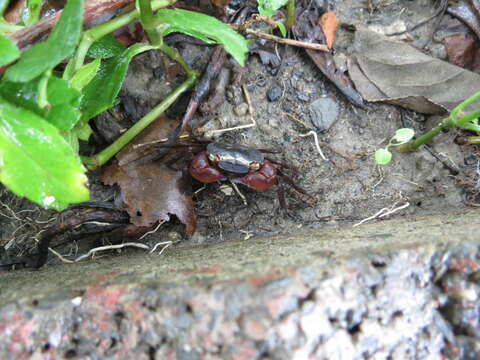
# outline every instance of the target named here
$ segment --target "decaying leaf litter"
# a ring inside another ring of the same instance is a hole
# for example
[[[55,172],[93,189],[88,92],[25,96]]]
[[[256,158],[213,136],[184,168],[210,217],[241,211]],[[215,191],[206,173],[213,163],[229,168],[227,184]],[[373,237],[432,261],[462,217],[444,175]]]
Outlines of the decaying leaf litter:
[[[242,72],[253,106],[257,126],[248,129],[223,133],[219,140],[234,143],[240,142],[252,146],[282,149],[281,160],[299,169],[298,184],[320,199],[316,207],[310,207],[292,193],[288,200],[296,215],[295,220],[284,216],[279,210],[275,191],[257,192],[240,187],[248,205],[244,205],[241,198],[226,185],[196,186],[193,195],[198,222],[197,230],[191,239],[178,242],[177,246],[244,238],[252,235],[284,232],[307,227],[321,227],[347,221],[359,222],[385,208],[397,216],[447,210],[475,202],[478,159],[474,147],[453,145],[456,132],[446,133],[435,139],[430,149],[411,154],[399,154],[388,168],[377,168],[372,161],[373,152],[400,127],[411,127],[418,131],[431,127],[436,120],[415,112],[383,103],[365,104],[364,108],[352,106],[338,90],[318,72],[317,68],[302,50],[264,41],[265,50],[280,59],[278,66],[264,65],[255,55],[250,56],[247,69]],[[435,11],[433,2],[370,2],[364,7],[355,2],[336,3],[335,11],[340,25],[332,58],[325,61],[335,61],[334,71],[341,72],[348,70],[347,61],[355,51],[353,26],[360,28],[368,23],[384,29],[399,19],[407,28],[429,17]],[[165,59],[154,52],[138,56],[132,65],[121,93],[121,103],[102,118],[122,119],[121,127],[114,123],[117,130],[127,127],[158,101],[158,96],[168,93],[165,84]],[[233,82],[225,90],[226,101],[209,114],[195,117],[191,125],[205,130],[234,127],[250,123],[248,105],[238,82]],[[30,220],[32,213],[23,211],[24,201],[18,209],[10,207],[11,195],[3,193],[3,213],[10,217],[3,219],[2,244],[9,242],[20,249],[32,240],[11,230]],[[440,23],[426,54],[446,61],[443,39],[468,30],[446,14]],[[185,232],[183,225],[171,221],[141,241],[152,245],[165,240],[179,241]],[[210,48],[180,41],[177,45],[188,62],[199,64],[199,70],[209,59]],[[112,189],[105,189],[95,176],[91,180],[94,199],[111,199]],[[413,40],[409,44],[423,43],[432,33],[428,24],[410,33]],[[76,242],[61,248],[63,254],[76,252],[75,257],[93,246]],[[302,136],[317,130],[320,147],[329,161],[321,159],[312,136]],[[180,118],[186,106],[179,103],[167,112],[173,118]],[[232,66],[224,72],[226,78],[239,77],[239,70]],[[41,219],[49,220],[52,214],[34,209]],[[460,174],[453,178],[450,168],[460,169]],[[95,245],[111,241],[108,236]],[[33,226],[38,233],[42,226]]]

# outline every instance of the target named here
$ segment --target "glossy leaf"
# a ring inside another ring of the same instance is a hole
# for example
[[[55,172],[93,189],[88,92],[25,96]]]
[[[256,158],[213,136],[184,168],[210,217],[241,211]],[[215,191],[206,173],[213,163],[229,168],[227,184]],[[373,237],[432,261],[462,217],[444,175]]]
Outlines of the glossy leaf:
[[[29,25],[34,23],[38,21],[40,16],[40,13],[42,5],[42,0],[27,0],[27,6],[24,10],[22,14],[22,18],[25,25]]]
[[[275,11],[279,9],[287,4],[288,0],[257,0],[258,6],[258,10],[261,15],[264,15],[270,17],[275,13]]]
[[[84,65],[77,70],[74,75],[69,81],[72,87],[78,90],[80,90],[85,87],[89,83],[91,82],[96,75],[99,69],[101,63],[101,59],[100,57],[89,63]]]
[[[385,149],[381,148],[383,149],[379,149],[375,152],[374,159],[375,157],[375,162],[380,165],[384,165],[388,164],[391,160],[392,158],[392,154],[389,150]]]
[[[28,82],[57,65],[64,59],[72,55],[80,38],[82,28],[83,12],[83,0],[68,0],[68,1],[59,20],[52,31],[48,39],[44,42],[36,44],[24,52],[16,64],[7,69],[4,76],[6,80],[16,82]]]
[[[0,181],[17,195],[24,196],[46,208],[63,209],[70,203],[82,202],[89,199],[89,193],[86,187],[87,179],[84,168],[81,163],[79,157],[75,155],[71,147],[60,134],[56,128],[34,113],[10,103],[0,97]]]
[[[88,50],[87,57],[94,58],[101,58],[105,59],[113,57],[119,55],[124,51],[126,47],[121,43],[112,35],[108,34],[93,43]]]
[[[115,57],[106,62],[101,64],[96,76],[83,90],[84,95],[81,106],[83,119],[87,120],[112,107],[124,81],[131,59],[136,55],[140,53],[155,48],[151,46],[142,44],[135,44],[125,50],[122,54]]]
[[[2,66],[10,63],[17,59],[20,55],[20,52],[14,42],[7,38],[1,35],[0,36],[0,66]]]
[[[283,37],[286,37],[287,35],[287,31],[285,26],[282,22],[278,22],[276,23],[277,25],[279,30]]]
[[[47,91],[47,99],[50,106],[46,108],[42,108],[38,105],[39,99],[39,78],[26,83],[0,82],[0,96],[15,104],[25,108],[35,113],[62,130],[71,130],[81,117],[80,109],[81,93],[77,90],[71,87],[65,80],[53,76],[48,80]]]
[[[213,17],[196,12],[189,11],[181,9],[160,9],[154,17],[158,22],[157,28],[163,36],[175,32],[180,32],[197,38],[209,43],[216,43],[223,44],[226,51],[230,54],[243,66],[245,62],[245,58],[248,51],[248,44],[244,37],[224,23]]]
[[[396,131],[394,137],[392,138],[392,142],[394,142],[394,145],[398,145],[406,143],[411,140],[414,136],[414,130],[409,128],[401,128]]]

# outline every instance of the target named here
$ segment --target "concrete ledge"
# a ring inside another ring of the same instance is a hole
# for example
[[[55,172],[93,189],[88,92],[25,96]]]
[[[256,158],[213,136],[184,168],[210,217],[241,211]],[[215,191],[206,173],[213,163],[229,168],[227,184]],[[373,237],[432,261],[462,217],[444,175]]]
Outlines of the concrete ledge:
[[[70,265],[51,266],[39,271],[0,272],[0,359],[57,359],[70,358],[93,359],[346,359],[464,359],[479,353],[480,319],[478,301],[480,294],[480,219],[476,210],[411,218],[404,218],[359,226],[261,238],[192,248],[170,249],[160,257],[153,255],[125,256]]]

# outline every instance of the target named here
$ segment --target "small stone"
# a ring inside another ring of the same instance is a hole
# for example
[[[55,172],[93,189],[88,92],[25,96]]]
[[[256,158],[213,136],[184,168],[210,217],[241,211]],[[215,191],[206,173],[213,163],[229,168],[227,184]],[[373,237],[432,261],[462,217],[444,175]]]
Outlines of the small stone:
[[[312,123],[318,130],[322,131],[326,131],[330,129],[333,124],[337,121],[339,113],[339,107],[337,103],[332,99],[328,97],[324,97],[316,100],[311,103],[309,107],[310,111],[310,115]]]
[[[310,99],[309,95],[303,92],[299,92],[297,96],[299,100],[306,102],[310,100]]]
[[[267,97],[270,102],[278,101],[280,98],[282,94],[282,89],[278,86],[275,85],[270,88],[267,93]]]
[[[234,113],[238,116],[243,116],[247,114],[248,110],[248,104],[244,103],[242,103],[240,104],[233,109]]]

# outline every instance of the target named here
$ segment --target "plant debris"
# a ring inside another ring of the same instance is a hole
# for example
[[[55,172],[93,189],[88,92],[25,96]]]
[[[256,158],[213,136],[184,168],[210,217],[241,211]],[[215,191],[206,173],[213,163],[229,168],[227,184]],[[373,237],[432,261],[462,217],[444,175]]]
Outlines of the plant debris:
[[[189,178],[180,171],[171,170],[164,162],[158,162],[139,163],[135,161],[127,161],[131,158],[137,159],[142,154],[143,146],[135,146],[167,137],[179,123],[163,117],[157,120],[136,137],[134,141],[117,154],[118,163],[107,166],[102,175],[102,182],[108,185],[118,184],[122,194],[122,198],[125,204],[132,223],[138,226],[149,226],[161,221],[168,221],[171,215],[175,215],[186,227],[186,233],[192,236],[196,227],[196,217],[189,187]],[[165,157],[163,161],[168,161],[169,157]]]
[[[480,75],[431,57],[405,43],[393,40],[364,28],[358,28],[355,37],[355,54],[351,58],[348,66],[350,75],[358,90],[366,100],[374,102],[379,101],[387,102],[405,107],[422,113],[435,114],[442,114],[450,110],[477,91],[480,80]]]

